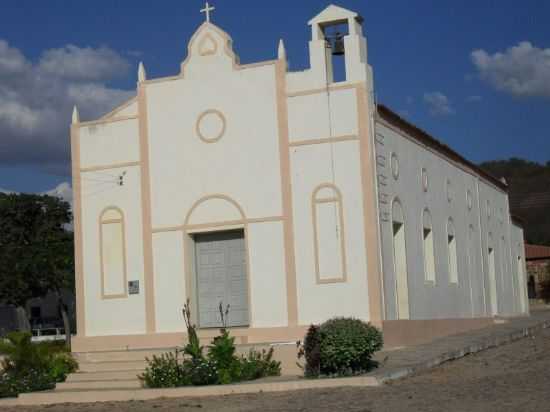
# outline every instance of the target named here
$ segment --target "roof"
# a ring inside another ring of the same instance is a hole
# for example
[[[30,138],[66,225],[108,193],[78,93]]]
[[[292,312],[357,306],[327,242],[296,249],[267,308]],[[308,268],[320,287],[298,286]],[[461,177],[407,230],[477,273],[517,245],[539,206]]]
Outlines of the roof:
[[[487,172],[477,165],[471,162],[449,147],[426,132],[401,117],[386,106],[378,103],[377,108],[378,115],[384,120],[400,129],[424,145],[440,153],[449,159],[462,164],[490,182],[502,190],[508,193],[508,185],[503,181]]]
[[[548,246],[538,245],[526,244],[525,247],[526,260],[527,260],[550,259],[550,247]]]
[[[308,22],[308,25],[319,24],[335,21],[344,21],[353,18],[361,22],[363,21],[363,18],[357,13],[341,7],[331,4],[322,11]]]

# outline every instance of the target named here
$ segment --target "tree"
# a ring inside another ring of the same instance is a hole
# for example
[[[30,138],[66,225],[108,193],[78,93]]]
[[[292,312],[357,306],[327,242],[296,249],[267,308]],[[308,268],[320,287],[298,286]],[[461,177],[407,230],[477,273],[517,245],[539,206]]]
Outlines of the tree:
[[[57,294],[60,313],[63,318],[68,343],[70,346],[70,327],[66,306],[62,299],[61,291],[65,289],[74,290],[74,282],[73,233],[66,229],[72,218],[69,204],[56,197],[44,195],[20,194],[0,194],[0,301],[15,306],[24,330],[31,330],[24,304],[31,298],[43,297],[50,292]]]

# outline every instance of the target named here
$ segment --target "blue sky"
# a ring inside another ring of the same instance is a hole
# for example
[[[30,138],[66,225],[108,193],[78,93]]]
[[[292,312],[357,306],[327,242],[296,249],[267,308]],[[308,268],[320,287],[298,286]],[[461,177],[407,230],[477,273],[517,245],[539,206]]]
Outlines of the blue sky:
[[[474,161],[519,157],[541,162],[550,161],[550,136],[548,119],[550,112],[550,2],[535,0],[522,2],[503,0],[459,2],[418,0],[413,1],[344,0],[334,3],[358,12],[365,18],[364,30],[368,40],[369,63],[373,64],[377,99]],[[149,78],[176,74],[185,55],[188,40],[205,18],[199,12],[205,3],[197,0],[133,1],[98,0],[91,2],[62,0],[3,0],[0,15],[0,189],[36,192],[50,190],[60,183],[68,181],[68,128],[71,106],[77,102],[84,118],[97,116],[132,94],[136,80],[137,63],[143,59]],[[214,7],[213,21],[233,37],[235,48],[243,63],[272,59],[276,54],[278,38],[284,38],[292,71],[308,67],[307,43],[311,35],[306,22],[330,3],[323,1],[291,1],[211,0]]]

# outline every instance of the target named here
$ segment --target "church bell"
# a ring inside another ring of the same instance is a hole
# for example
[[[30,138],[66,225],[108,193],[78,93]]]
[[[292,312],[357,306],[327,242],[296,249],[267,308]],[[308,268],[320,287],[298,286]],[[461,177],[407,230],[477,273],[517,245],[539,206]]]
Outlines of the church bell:
[[[345,54],[344,36],[340,33],[336,33],[334,37],[331,42],[332,54],[334,56],[341,56]]]

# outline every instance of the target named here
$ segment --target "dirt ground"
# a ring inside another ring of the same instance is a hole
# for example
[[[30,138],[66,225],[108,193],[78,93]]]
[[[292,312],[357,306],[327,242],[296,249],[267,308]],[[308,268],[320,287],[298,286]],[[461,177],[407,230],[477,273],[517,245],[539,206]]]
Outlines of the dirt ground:
[[[39,407],[5,407],[4,412],[32,412],[42,410],[53,412],[69,411],[86,412],[120,412],[179,411],[183,412],[210,411],[236,412],[245,411],[313,411],[317,412],[350,411],[372,412],[377,411],[466,411],[470,412],[487,411],[505,412],[550,411],[550,330],[545,330],[536,336],[463,358],[418,375],[391,383],[379,388],[342,388],[266,394],[240,395],[206,398],[190,398],[110,403],[56,405]]]

